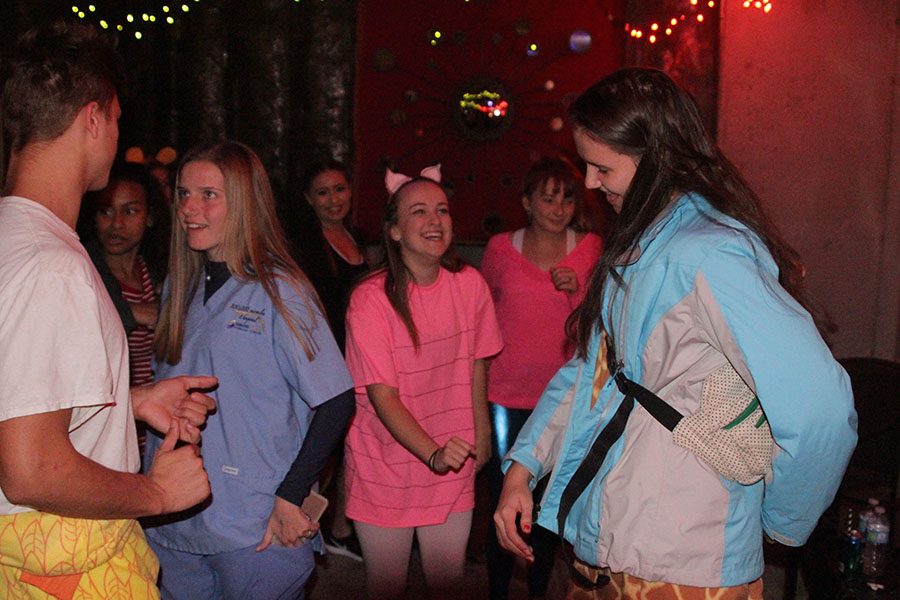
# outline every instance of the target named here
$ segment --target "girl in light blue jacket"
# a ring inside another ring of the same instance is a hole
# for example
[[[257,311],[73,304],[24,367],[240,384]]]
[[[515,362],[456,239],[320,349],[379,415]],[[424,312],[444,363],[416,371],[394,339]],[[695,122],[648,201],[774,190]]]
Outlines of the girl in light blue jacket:
[[[635,598],[653,588],[670,598],[691,588],[728,599],[761,598],[763,534],[782,544],[802,545],[833,498],[856,441],[856,421],[849,380],[820,337],[801,287],[803,272],[796,253],[780,238],[762,212],[757,198],[705,131],[692,98],[661,71],[631,67],[614,73],[590,88],[570,108],[577,151],[587,164],[586,186],[602,190],[618,215],[584,301],[567,324],[578,351],[550,383],[503,464],[507,474],[495,518],[501,546],[529,560],[533,554],[522,536],[532,528],[531,488],[541,477],[551,476],[536,521],[573,544],[575,564],[573,592],[601,598]],[[635,382],[660,397],[688,421],[700,413],[701,399],[716,394],[723,373],[733,374],[729,389],[743,389],[762,406],[757,426],[769,425],[775,456],[753,483],[739,483],[716,466],[728,456],[704,456],[683,442],[629,394],[625,381]],[[601,449],[581,491],[569,482],[596,442]]]

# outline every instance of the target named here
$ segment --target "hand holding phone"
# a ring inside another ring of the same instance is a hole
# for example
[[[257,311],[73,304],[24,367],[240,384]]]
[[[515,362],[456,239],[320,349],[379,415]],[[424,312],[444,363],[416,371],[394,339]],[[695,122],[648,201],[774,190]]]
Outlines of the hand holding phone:
[[[301,508],[313,523],[318,522],[325,511],[329,502],[327,498],[314,491],[310,491],[309,495],[304,499],[301,505]]]
[[[328,504],[328,500],[316,492],[311,492],[299,507],[295,504],[276,496],[272,515],[270,515],[263,538],[255,550],[260,553],[273,544],[288,547],[296,547],[315,537],[319,530],[318,522]]]

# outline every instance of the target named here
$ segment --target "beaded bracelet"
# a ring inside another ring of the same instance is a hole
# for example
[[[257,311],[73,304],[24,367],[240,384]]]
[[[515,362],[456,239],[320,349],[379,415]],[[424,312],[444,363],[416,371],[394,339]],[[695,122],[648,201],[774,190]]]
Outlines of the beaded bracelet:
[[[434,462],[436,458],[438,453],[441,449],[442,448],[437,448],[430,456],[427,462],[427,464],[429,468],[433,473],[435,470]]]

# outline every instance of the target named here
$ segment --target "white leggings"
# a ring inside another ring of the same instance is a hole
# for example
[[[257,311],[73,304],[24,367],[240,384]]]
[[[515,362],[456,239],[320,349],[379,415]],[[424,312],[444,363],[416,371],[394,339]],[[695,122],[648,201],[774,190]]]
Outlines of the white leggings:
[[[389,528],[355,521],[354,525],[361,547],[365,564],[368,595],[369,600],[392,600],[403,597],[406,587],[410,553],[414,534],[417,538],[425,577],[430,593],[430,598],[458,598],[464,573],[467,544],[472,520],[472,511],[451,513],[445,523],[437,525],[402,528]]]

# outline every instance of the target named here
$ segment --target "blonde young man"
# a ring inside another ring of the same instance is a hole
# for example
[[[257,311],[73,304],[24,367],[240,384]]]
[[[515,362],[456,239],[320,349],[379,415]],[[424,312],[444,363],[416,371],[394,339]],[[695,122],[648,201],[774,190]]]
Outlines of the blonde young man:
[[[59,22],[25,33],[7,59],[3,74],[3,122],[12,150],[0,208],[0,596],[20,598],[155,598],[158,564],[134,518],[183,510],[205,500],[210,488],[198,449],[199,429],[215,402],[196,390],[216,385],[213,377],[180,377],[129,390],[127,341],[114,307],[74,230],[83,193],[105,187],[117,145],[120,110],[117,93],[121,70],[116,55],[93,29]],[[134,416],[168,435],[147,476],[136,474],[139,465]]]

